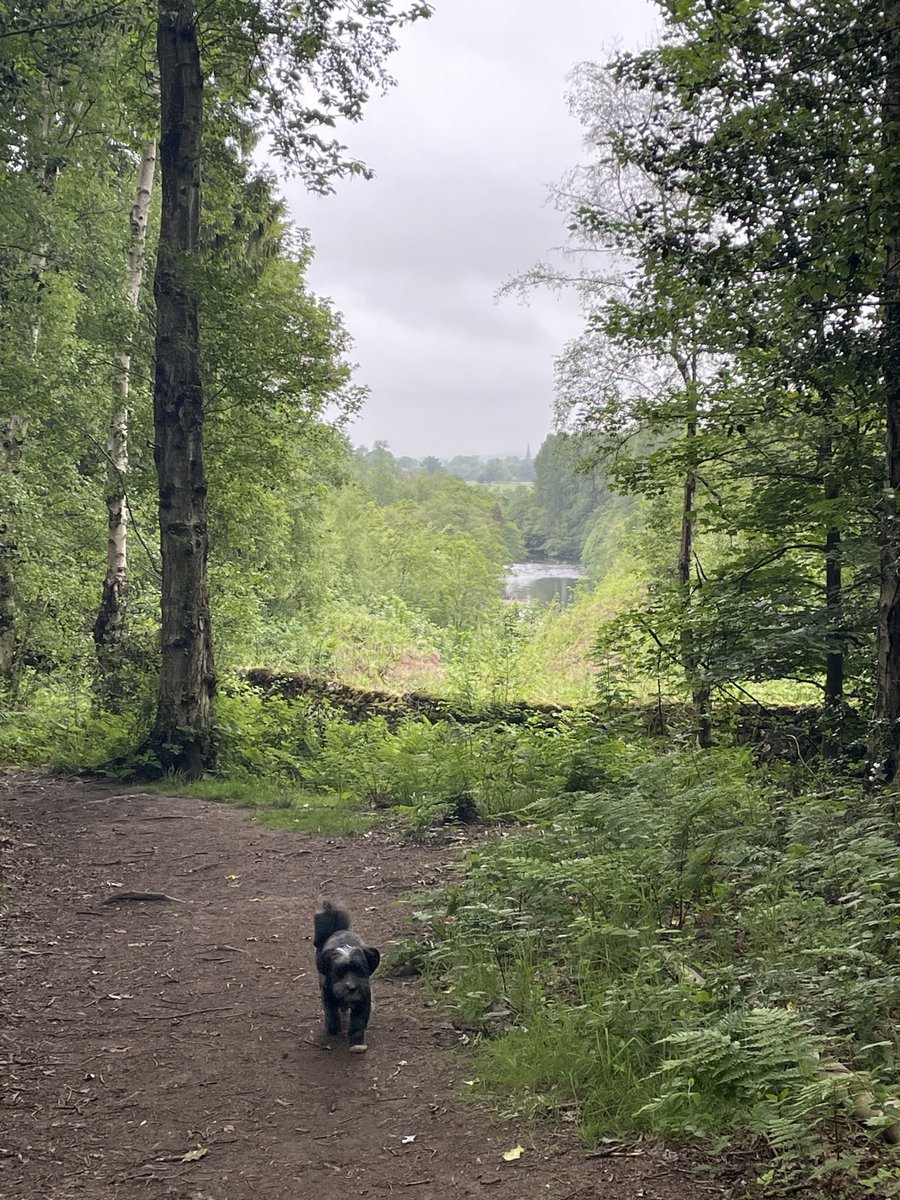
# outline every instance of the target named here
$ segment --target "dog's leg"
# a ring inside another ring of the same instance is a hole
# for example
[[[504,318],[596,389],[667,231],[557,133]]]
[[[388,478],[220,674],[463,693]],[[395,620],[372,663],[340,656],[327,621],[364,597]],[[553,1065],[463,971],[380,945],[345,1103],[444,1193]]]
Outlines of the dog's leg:
[[[325,982],[321,986],[321,996],[325,1020],[326,1032],[330,1037],[341,1033],[341,1015],[339,1006]]]
[[[371,1002],[368,996],[363,1000],[352,1005],[350,1009],[350,1017],[348,1035],[349,1044],[351,1053],[361,1053],[367,1051],[366,1038],[366,1032],[371,1010]]]

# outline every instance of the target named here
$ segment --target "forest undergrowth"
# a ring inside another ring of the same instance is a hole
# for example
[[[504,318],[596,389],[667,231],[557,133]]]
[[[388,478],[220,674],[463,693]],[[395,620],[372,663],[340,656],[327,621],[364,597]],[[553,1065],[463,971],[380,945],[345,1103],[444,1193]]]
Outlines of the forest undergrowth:
[[[669,749],[578,727],[559,736],[571,744],[567,779],[518,811],[516,832],[470,851],[461,881],[423,903],[419,915],[426,937],[422,965],[444,1000],[471,1028],[476,1058],[472,1087],[497,1094],[516,1112],[576,1112],[588,1138],[636,1133],[751,1139],[769,1160],[760,1177],[779,1188],[821,1174],[822,1195],[895,1194],[900,1180],[891,1164],[871,1162],[872,1144],[897,1132],[896,954],[900,865],[893,816],[867,800],[859,785],[805,765],[757,765],[745,749]],[[853,1121],[862,1093],[868,1093],[867,1120]]]
[[[452,886],[417,898],[416,929],[393,953],[394,961],[422,972],[432,993],[467,1035],[472,1062],[466,1091],[523,1118],[547,1114],[579,1122],[587,1140],[657,1135],[755,1146],[761,1186],[773,1195],[802,1181],[823,1196],[900,1195],[900,1173],[887,1144],[899,1134],[894,1097],[900,1094],[897,946],[900,929],[900,861],[894,813],[844,763],[813,758],[765,762],[749,748],[724,745],[698,753],[688,735],[654,739],[639,731],[633,715],[574,710],[554,726],[372,720],[353,723],[317,703],[269,698],[241,689],[220,698],[219,769],[199,782],[157,785],[247,806],[266,823],[298,832],[361,833],[388,817],[416,836],[446,824],[477,820],[488,831],[468,848]],[[47,697],[3,741],[4,758],[64,768],[99,766],[134,740],[136,717],[68,716]]]

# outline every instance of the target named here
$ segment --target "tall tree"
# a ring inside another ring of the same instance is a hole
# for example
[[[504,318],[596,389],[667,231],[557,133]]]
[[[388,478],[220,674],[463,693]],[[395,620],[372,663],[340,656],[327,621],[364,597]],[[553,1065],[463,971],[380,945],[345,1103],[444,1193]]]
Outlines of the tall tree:
[[[871,758],[873,769],[890,783],[897,777],[900,766],[900,505],[897,498],[900,493],[900,1],[885,0],[883,25],[884,87],[882,107],[882,158],[874,186],[884,215],[885,262],[881,298],[881,351],[884,385],[885,423],[885,485],[882,503],[881,566],[876,645],[877,661],[877,688]]]
[[[157,28],[157,50],[161,107],[160,150],[162,209],[154,288],[156,304],[156,363],[154,393],[155,460],[158,474],[162,577],[161,668],[156,722],[150,740],[165,768],[198,776],[212,760],[211,704],[215,686],[207,572],[209,546],[203,438],[204,402],[200,368],[198,292],[201,197],[201,133],[203,89],[196,18],[193,3],[173,5],[161,0]]]
[[[872,187],[880,156],[876,135],[884,78],[878,55],[881,12],[877,3],[815,3],[802,11],[771,0],[686,0],[661,4],[668,21],[661,47],[618,62],[619,79],[650,96],[657,121],[622,126],[614,152],[619,162],[643,173],[653,186],[640,214],[639,253],[644,277],[694,291],[701,301],[701,339],[717,368],[703,401],[701,429],[713,435],[708,466],[697,478],[709,477],[722,532],[743,528],[745,541],[729,575],[720,571],[718,594],[704,585],[704,602],[732,648],[753,638],[753,627],[734,629],[753,614],[747,602],[755,588],[777,625],[756,626],[757,657],[782,668],[818,652],[827,701],[839,709],[844,683],[844,660],[849,642],[847,591],[865,577],[864,527],[871,463],[872,397],[878,388],[877,335],[870,302],[877,288],[881,217]],[[818,596],[802,623],[796,623],[797,600],[786,566],[809,581],[810,555],[819,556]],[[777,538],[777,513],[762,513],[761,497],[789,504]],[[747,518],[764,519],[766,546]],[[631,322],[640,345],[648,335]],[[794,648],[785,619],[795,621]],[[664,301],[667,289],[648,290]]]
[[[252,120],[270,132],[274,146],[315,187],[327,191],[334,176],[366,169],[346,157],[340,142],[323,140],[320,130],[333,125],[336,117],[358,120],[372,85],[386,82],[382,58],[394,48],[393,27],[430,11],[422,2],[396,13],[388,0],[361,0],[347,5],[334,0],[312,0],[287,7],[262,0],[248,4],[236,1],[203,11],[203,18],[220,36],[209,39],[211,58],[202,69],[199,48],[200,9],[188,0],[159,0],[157,39],[162,121],[160,147],[163,208],[154,292],[157,300],[157,359],[154,399],[163,573],[162,661],[156,721],[150,739],[164,766],[196,776],[213,760],[212,701],[215,689],[207,572],[208,549],[207,484],[203,459],[204,398],[199,356],[199,237],[204,69],[216,82],[217,98],[225,110]]]

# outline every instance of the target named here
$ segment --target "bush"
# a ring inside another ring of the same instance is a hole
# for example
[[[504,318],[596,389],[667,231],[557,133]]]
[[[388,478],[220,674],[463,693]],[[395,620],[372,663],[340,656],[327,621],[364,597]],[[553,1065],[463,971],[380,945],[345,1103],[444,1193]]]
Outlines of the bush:
[[[151,709],[148,698],[125,713],[96,711],[94,694],[82,686],[67,687],[58,685],[28,687],[28,707],[6,707],[0,720],[0,761],[11,766],[29,766],[68,770],[104,770],[114,761],[127,755],[149,730]]]

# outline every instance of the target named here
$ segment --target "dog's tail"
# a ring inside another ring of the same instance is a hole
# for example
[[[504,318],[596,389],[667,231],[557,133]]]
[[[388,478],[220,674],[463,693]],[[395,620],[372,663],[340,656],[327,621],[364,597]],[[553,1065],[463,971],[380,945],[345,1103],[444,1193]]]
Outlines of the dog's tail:
[[[320,906],[314,917],[314,947],[318,950],[332,934],[339,931],[348,930],[350,926],[350,918],[346,909],[341,905],[328,899],[320,901]]]

